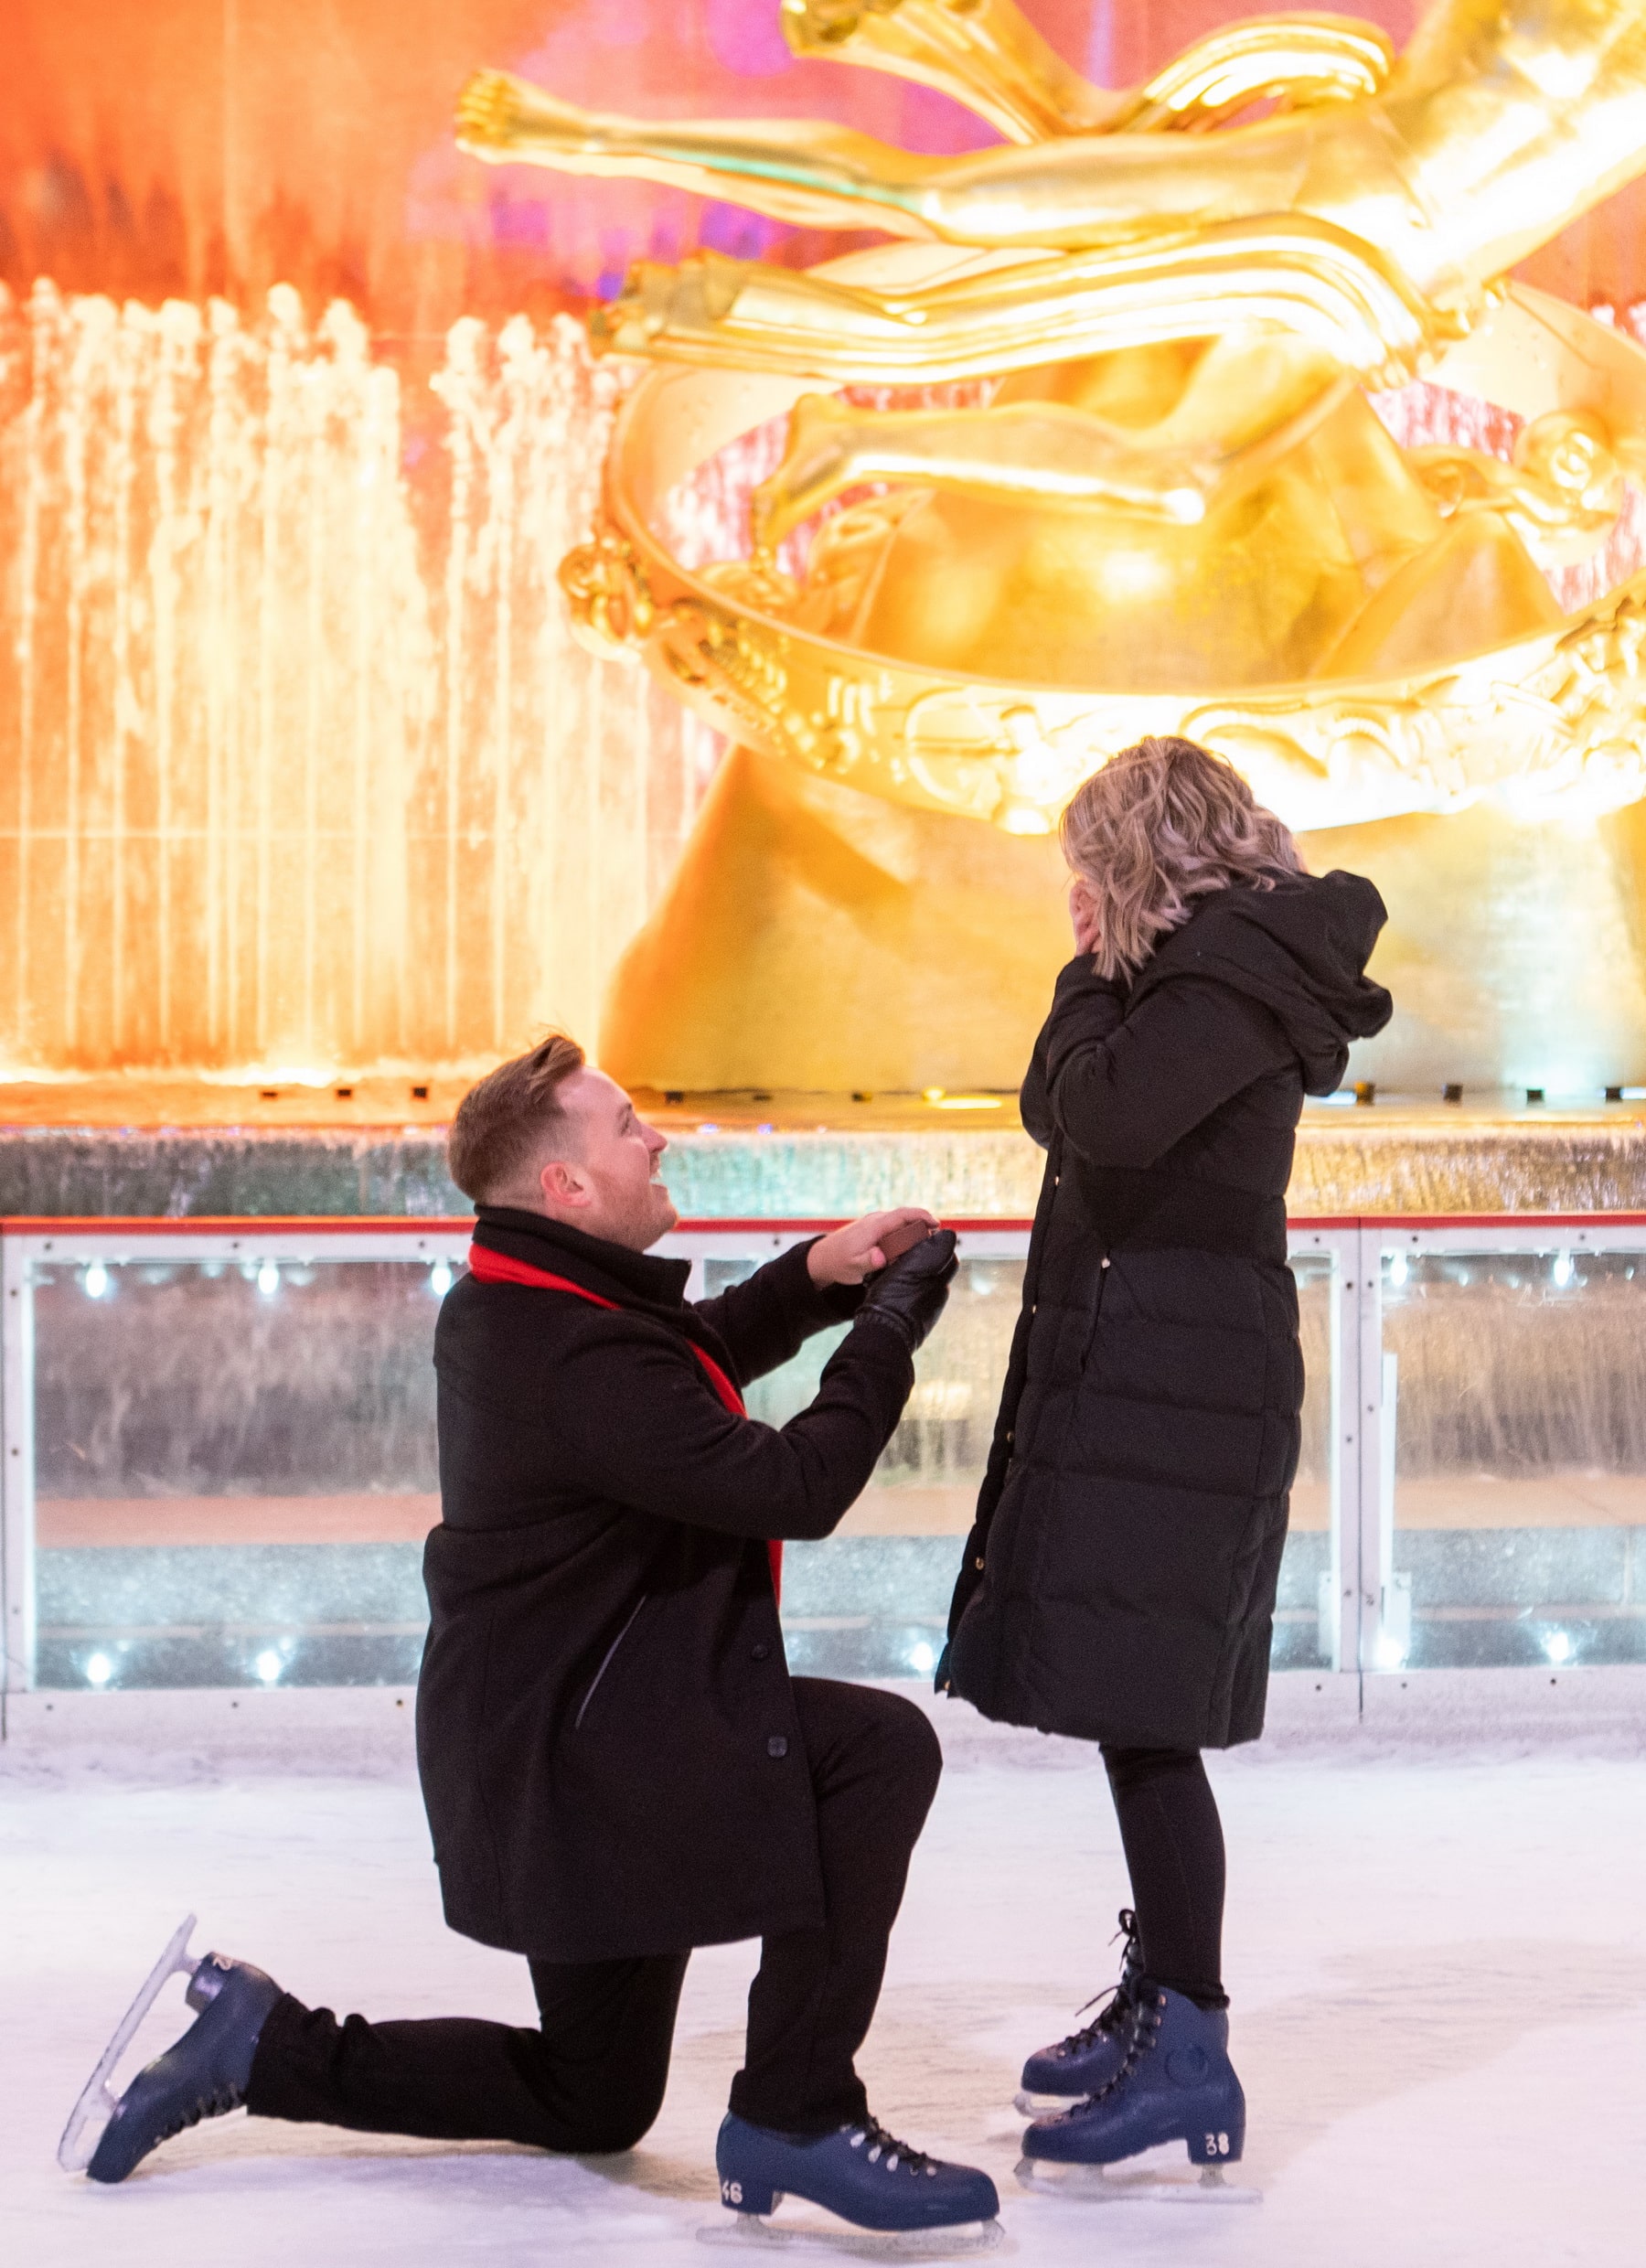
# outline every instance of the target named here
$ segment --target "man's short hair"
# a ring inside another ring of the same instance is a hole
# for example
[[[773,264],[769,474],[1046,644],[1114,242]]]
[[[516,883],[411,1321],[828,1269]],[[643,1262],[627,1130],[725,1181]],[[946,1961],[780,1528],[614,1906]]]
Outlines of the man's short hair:
[[[561,1084],[585,1064],[584,1050],[564,1033],[550,1032],[529,1054],[504,1063],[472,1087],[458,1106],[448,1137],[447,1158],[450,1179],[476,1204],[497,1201],[519,1186],[551,1130],[566,1123],[558,1097]]]

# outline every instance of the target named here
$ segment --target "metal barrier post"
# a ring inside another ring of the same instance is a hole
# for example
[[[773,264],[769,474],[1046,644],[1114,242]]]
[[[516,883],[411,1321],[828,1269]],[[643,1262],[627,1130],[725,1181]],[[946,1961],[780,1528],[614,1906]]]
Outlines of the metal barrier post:
[[[0,1609],[4,1630],[4,1674],[0,1693],[27,1692],[34,1683],[36,1645],[33,1301],[27,1247],[21,1237],[0,1236]]]
[[[1353,1658],[1362,1672],[1379,1666],[1379,1642],[1382,1631],[1384,1506],[1384,1370],[1382,1331],[1382,1256],[1384,1232],[1381,1222],[1362,1222],[1357,1237],[1355,1306],[1357,1343],[1352,1375],[1357,1386],[1355,1465],[1356,1482],[1355,1540],[1352,1554],[1346,1546],[1345,1565],[1353,1571],[1358,1624]]]

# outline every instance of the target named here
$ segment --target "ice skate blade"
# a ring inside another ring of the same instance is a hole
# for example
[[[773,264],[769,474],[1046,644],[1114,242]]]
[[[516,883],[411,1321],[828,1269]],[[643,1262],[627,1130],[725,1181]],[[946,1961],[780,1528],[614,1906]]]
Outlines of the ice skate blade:
[[[121,2021],[70,2113],[57,2152],[59,2165],[65,2172],[82,2172],[90,2163],[118,2099],[108,2082],[116,2064],[171,1974],[180,1972],[192,1976],[199,1963],[187,1950],[198,1917],[190,1913],[177,1928]]]
[[[899,2231],[877,2231],[860,2229],[843,2221],[829,2225],[808,2222],[779,2224],[765,2216],[726,2212],[720,2222],[704,2225],[697,2231],[699,2241],[711,2246],[782,2247],[799,2253],[835,2254],[867,2260],[945,2260],[967,2257],[997,2249],[1004,2241],[1004,2229],[999,2220],[948,2228]]]
[[[1012,2106],[1015,2113],[1031,2119],[1054,2116],[1071,2108],[1082,2097],[1076,2092],[1063,2097],[1042,2093],[1039,2094],[1021,2090],[1014,2096]]]
[[[1014,2171],[1020,2187],[1040,2194],[1086,2203],[1150,2202],[1207,2207],[1255,2204],[1262,2200],[1260,2189],[1229,2183],[1221,2168],[1184,2163],[1180,2169],[1123,2161],[1113,2166],[1069,2166],[1023,2158]]]

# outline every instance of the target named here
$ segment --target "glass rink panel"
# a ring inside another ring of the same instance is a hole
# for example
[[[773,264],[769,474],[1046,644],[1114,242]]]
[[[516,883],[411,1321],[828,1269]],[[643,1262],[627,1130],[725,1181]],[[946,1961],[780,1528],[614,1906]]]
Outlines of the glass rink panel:
[[[963,1258],[944,1315],[915,1359],[916,1381],[905,1415],[866,1490],[829,1539],[786,1546],[783,1619],[791,1666],[800,1673],[869,1677],[926,1676],[945,1643],[949,1603],[984,1474],[1021,1296],[1025,1237],[1017,1253]],[[1333,1258],[1329,1253],[1294,1256],[1308,1376],[1301,1460],[1281,1571],[1272,1660],[1277,1668],[1330,1667],[1331,1374]],[[841,1331],[811,1340],[797,1359],[751,1387],[750,1412],[779,1426],[806,1406]],[[754,1260],[706,1262],[711,1294],[753,1271]]]
[[[1392,1240],[1381,1254],[1382,1543],[1381,1614],[1366,1666],[1382,1669],[1504,1665],[1571,1666],[1646,1661],[1646,1233],[1574,1225],[1516,1234],[1511,1249],[1433,1249],[1435,1232]]]
[[[454,1279],[454,1260],[293,1258],[253,1254],[244,1257],[40,1262],[33,1272],[37,1684],[53,1687],[401,1684],[414,1678],[427,1617],[421,1575],[421,1544],[439,1514],[431,1335],[441,1296]]]
[[[400,1685],[415,1679],[426,1622],[421,1547],[439,1514],[432,1341],[439,1301],[461,1268],[468,1236],[458,1224],[260,1231],[246,1222],[232,1236],[65,1224],[55,1236],[5,1236],[7,1670],[14,1689]],[[1021,1292],[1027,1228],[993,1225],[968,1232],[948,1310],[917,1359],[917,1385],[870,1486],[828,1540],[787,1546],[783,1619],[796,1669],[867,1678],[928,1675],[942,1648],[950,1595],[984,1471]],[[1333,1290],[1340,1262],[1330,1250],[1296,1257],[1309,1374],[1302,1458],[1282,1575],[1274,1656],[1279,1667],[1331,1667]],[[721,1291],[803,1232],[683,1230],[668,1246],[693,1261],[693,1297]],[[749,1390],[751,1413],[778,1426],[807,1406],[839,1330]]]

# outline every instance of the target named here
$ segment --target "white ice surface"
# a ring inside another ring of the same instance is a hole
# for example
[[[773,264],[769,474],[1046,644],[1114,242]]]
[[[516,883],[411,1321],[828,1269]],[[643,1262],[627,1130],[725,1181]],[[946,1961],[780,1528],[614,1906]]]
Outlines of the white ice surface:
[[[1213,1762],[1232,1852],[1226,1978],[1234,1999],[1233,2048],[1251,2108],[1245,2177],[1267,2193],[1253,2210],[1074,2204],[1023,2195],[1010,2182],[1021,2124],[1009,2108],[1020,2061],[1114,1973],[1108,1939],[1126,1886],[1104,1781],[1088,1752],[1028,1742],[1002,1750],[960,1742],[916,1861],[864,2070],[878,2113],[909,2140],[987,2165],[1001,2187],[1009,2255],[1050,2268],[1108,2259],[1211,2268],[1459,2268],[1640,2267],[1646,2240],[1646,1764],[1550,1749],[1512,1759],[1244,1753]],[[181,1913],[198,1909],[198,1942],[254,1959],[305,1999],[379,2017],[458,2013],[530,2020],[525,1965],[444,1932],[416,1787],[409,1772],[341,1780],[205,1767],[162,1785],[134,1779],[130,1763],[83,1756],[67,1765],[0,1767],[0,2259],[19,2268],[310,2268],[568,2263],[709,2266],[694,2231],[718,2216],[711,2156],[755,1949],[711,1950],[693,1960],[667,2103],[650,2137],[627,2159],[576,2162],[508,2148],[383,2139],[230,2116],[172,2142],[115,2190],[59,2174],[52,2156],[65,2114],[123,2007]],[[170,1985],[138,2046],[150,2053],[180,2027],[181,1983]]]

